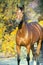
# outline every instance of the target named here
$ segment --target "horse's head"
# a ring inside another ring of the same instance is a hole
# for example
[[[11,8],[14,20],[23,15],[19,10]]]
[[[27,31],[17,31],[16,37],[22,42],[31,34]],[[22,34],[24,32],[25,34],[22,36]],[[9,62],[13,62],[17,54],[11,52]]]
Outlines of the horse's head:
[[[18,6],[17,4],[17,8],[16,17],[16,21],[15,22],[17,26],[18,26],[23,19],[24,15],[24,6]]]

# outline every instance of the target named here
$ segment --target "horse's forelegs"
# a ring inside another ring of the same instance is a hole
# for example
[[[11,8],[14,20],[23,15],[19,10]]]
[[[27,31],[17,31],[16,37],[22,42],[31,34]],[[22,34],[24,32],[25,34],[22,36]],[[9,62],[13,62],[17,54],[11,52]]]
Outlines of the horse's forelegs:
[[[30,45],[28,45],[27,48],[27,59],[26,57],[28,64],[29,65],[30,57],[29,58],[30,49]]]
[[[18,65],[20,64],[20,46],[17,45],[16,47],[17,51],[17,57]]]
[[[27,59],[28,65],[29,65],[30,58],[28,53],[27,55]]]
[[[20,65],[20,56],[18,55],[17,57],[18,65]]]

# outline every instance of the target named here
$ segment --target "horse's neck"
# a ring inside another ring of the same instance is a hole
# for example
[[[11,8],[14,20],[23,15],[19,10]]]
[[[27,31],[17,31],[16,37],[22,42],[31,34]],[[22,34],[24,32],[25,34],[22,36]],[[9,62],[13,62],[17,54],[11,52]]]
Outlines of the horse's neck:
[[[18,29],[21,29],[24,24],[23,19],[18,26]]]
[[[23,22],[22,27],[23,29],[25,27],[26,29],[26,22]]]

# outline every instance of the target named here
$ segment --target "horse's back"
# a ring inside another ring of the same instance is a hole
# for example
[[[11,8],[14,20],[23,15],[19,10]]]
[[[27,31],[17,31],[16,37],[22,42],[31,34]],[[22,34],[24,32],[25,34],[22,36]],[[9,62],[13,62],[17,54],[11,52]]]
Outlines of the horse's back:
[[[42,27],[36,22],[32,22],[28,24],[28,29],[30,29],[32,33],[32,38],[33,36],[32,40],[35,41],[36,41],[40,38],[41,40],[42,36]]]
[[[35,29],[37,33],[38,30],[38,32],[42,32],[42,27],[36,22],[32,22],[28,24],[28,28],[29,28],[34,31]]]

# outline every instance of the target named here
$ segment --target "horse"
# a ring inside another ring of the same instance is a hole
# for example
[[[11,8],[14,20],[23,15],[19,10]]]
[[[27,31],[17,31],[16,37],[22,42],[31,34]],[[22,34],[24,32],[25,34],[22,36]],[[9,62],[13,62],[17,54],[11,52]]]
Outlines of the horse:
[[[38,55],[39,57],[41,46],[41,44],[43,40],[43,27],[42,27],[36,22],[27,23],[27,22],[22,21],[20,22],[19,22],[18,26],[18,30],[16,36],[16,45],[17,53],[17,57],[18,65],[20,64],[20,54],[21,46],[22,46],[26,47],[27,51],[27,57],[26,57],[28,64],[29,65],[30,57],[29,58],[30,49],[32,49],[32,51],[33,51],[32,47],[33,49],[33,45],[34,45],[36,41],[37,43],[37,47],[35,55],[34,52],[33,54],[35,58],[35,61]]]

